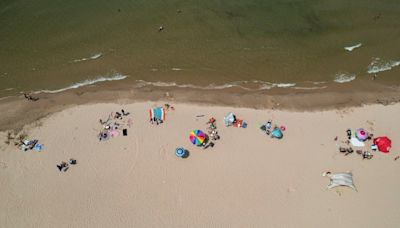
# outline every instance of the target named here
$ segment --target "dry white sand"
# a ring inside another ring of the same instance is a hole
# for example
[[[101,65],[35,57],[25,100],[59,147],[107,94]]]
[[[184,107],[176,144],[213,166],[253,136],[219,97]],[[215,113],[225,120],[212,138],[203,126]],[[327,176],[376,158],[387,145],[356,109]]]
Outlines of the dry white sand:
[[[399,227],[400,185],[398,177],[400,172],[400,161],[393,160],[399,151],[400,105],[384,106],[370,106],[339,111],[329,111],[308,113],[174,104],[176,110],[167,113],[167,121],[159,126],[148,123],[148,108],[156,104],[150,103],[139,103],[130,105],[102,104],[79,106],[62,111],[26,128],[28,134],[45,145],[42,152],[29,151],[24,152],[2,143],[0,153],[0,227],[353,227]],[[374,152],[373,160],[364,160],[355,153],[345,156],[337,151],[339,143],[333,140],[335,136],[344,139],[346,129],[359,127],[374,131],[375,136],[386,135],[393,140],[393,148],[389,154]],[[130,111],[134,122],[127,137],[120,136],[100,143],[96,136],[100,127],[98,120],[121,108]],[[221,140],[217,141],[215,147],[204,150],[189,143],[188,135],[191,130],[198,129],[205,130],[207,121],[210,116],[216,117]],[[352,171],[358,192],[345,188],[326,190],[329,179],[320,175],[325,171],[339,172]],[[282,140],[271,139],[259,130],[259,126],[269,119],[288,127]],[[245,129],[223,126],[223,116],[229,111],[246,120],[249,126]],[[79,163],[65,172],[59,172],[55,165],[70,158],[76,158]],[[190,158],[180,159],[175,156],[175,148],[181,146],[190,150]],[[205,117],[195,118],[203,113]]]

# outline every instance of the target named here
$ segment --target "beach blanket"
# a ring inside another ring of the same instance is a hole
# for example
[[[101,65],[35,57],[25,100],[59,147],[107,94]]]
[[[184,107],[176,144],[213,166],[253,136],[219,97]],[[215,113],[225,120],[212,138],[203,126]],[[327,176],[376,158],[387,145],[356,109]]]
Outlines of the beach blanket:
[[[160,120],[164,121],[165,119],[165,109],[161,107],[156,107],[158,108],[154,108],[150,109],[150,120]]]
[[[358,147],[364,147],[365,145],[365,143],[358,140],[357,138],[353,137],[350,141],[353,146]]]
[[[337,174],[332,174],[328,177],[330,177],[330,184],[328,185],[328,189],[329,189],[340,186],[346,186],[351,188],[357,191],[353,183],[352,173],[335,173]]]

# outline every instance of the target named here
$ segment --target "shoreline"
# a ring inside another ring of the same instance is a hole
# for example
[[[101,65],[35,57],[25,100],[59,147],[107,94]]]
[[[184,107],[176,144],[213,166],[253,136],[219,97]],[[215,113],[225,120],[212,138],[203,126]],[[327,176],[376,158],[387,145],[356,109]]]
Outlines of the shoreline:
[[[193,89],[149,86],[141,88],[134,88],[130,85],[121,85],[117,87],[111,83],[105,83],[68,90],[58,93],[44,93],[34,94],[35,97],[40,97],[39,101],[33,102],[27,101],[21,96],[8,97],[0,100],[0,110],[6,110],[1,113],[0,127],[0,131],[10,130],[19,131],[24,125],[41,119],[46,116],[72,106],[78,105],[98,103],[118,103],[125,104],[150,101],[169,102],[204,105],[213,105],[235,107],[242,107],[256,109],[269,109],[295,111],[311,111],[339,109],[350,107],[358,107],[373,104],[377,104],[388,105],[400,102],[400,87],[390,87],[378,84],[372,89],[369,83],[359,83],[357,90],[354,90],[354,85],[336,85],[320,91],[316,90],[299,91],[301,90],[289,92],[282,89],[272,89],[268,91],[258,91],[250,92],[235,88],[229,88],[222,90],[215,90]]]

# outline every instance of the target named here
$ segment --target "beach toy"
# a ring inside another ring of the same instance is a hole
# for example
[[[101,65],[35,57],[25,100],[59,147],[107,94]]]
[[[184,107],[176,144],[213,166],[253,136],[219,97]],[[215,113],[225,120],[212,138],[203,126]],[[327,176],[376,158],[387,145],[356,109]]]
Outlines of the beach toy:
[[[368,137],[368,132],[361,128],[360,128],[356,130],[355,135],[357,139],[361,141],[365,141]]]
[[[242,128],[247,128],[247,123],[245,122],[242,123]]]
[[[176,152],[175,153],[177,157],[179,157],[183,158],[184,157],[186,153],[184,148],[176,148]]]
[[[281,131],[285,131],[286,129],[286,127],[282,125],[280,128]]]
[[[378,148],[376,145],[371,145],[371,150],[376,151]]]
[[[204,142],[206,138],[206,136],[204,132],[200,130],[195,130],[191,132],[190,131],[189,137],[190,141],[195,145],[197,146],[201,146]]]

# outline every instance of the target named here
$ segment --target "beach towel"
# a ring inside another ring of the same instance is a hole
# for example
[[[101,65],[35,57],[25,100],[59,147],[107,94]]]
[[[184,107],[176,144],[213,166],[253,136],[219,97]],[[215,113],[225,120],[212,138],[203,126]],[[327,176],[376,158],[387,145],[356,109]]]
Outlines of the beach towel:
[[[346,186],[351,188],[357,191],[353,183],[352,173],[335,173],[337,174],[333,174],[329,175],[330,179],[330,184],[328,185],[328,189],[329,189],[340,186]]]
[[[165,112],[164,108],[160,107],[158,107],[156,108],[150,109],[150,120],[160,120],[164,121],[165,119]]]
[[[353,146],[358,147],[364,147],[365,145],[365,143],[358,140],[357,138],[353,137],[350,141]]]
[[[237,119],[233,124],[234,127],[242,127],[243,123],[243,120],[239,119]]]
[[[113,137],[115,137],[119,136],[119,132],[115,130],[111,131],[110,130],[110,135]]]

